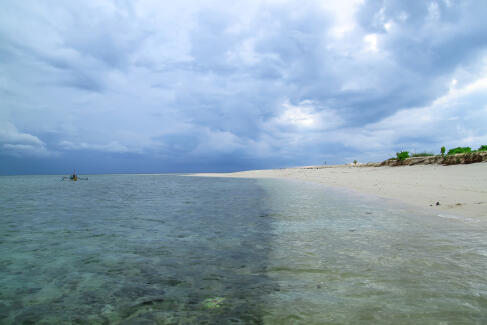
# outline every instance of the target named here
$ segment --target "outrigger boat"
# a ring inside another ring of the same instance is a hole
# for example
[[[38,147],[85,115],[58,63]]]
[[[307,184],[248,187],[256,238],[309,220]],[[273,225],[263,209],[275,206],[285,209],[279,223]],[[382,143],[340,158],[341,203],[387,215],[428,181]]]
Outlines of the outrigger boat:
[[[71,176],[66,176],[62,177],[61,181],[66,180],[78,181],[79,180],[88,180],[88,178],[87,177],[83,178],[82,178],[77,175],[75,170],[74,169],[73,174],[69,175]]]

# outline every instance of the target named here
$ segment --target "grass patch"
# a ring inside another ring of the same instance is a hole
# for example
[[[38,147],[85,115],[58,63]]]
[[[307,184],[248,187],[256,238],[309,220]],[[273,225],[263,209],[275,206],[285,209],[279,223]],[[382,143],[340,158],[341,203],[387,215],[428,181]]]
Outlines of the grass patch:
[[[472,152],[472,151],[470,147],[459,147],[451,149],[450,149],[447,154],[448,155],[450,155],[462,153],[468,153]]]

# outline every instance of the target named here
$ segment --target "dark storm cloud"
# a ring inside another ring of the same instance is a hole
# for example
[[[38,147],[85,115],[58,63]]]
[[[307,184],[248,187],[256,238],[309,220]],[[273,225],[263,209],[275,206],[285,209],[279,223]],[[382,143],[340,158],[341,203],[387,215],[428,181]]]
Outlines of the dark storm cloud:
[[[106,170],[117,163],[116,171],[165,171],[206,169],[223,170],[333,162],[381,159],[398,149],[413,146],[429,150],[441,145],[476,145],[487,140],[487,128],[477,122],[486,116],[486,81],[487,5],[477,1],[369,1],[349,0],[337,2],[253,1],[242,3],[181,1],[176,3],[105,1],[90,0],[86,2],[15,2],[5,3],[0,14],[0,95],[0,152],[2,173],[9,169],[15,159],[26,159],[36,166],[40,161],[73,164],[77,160],[89,168]]]

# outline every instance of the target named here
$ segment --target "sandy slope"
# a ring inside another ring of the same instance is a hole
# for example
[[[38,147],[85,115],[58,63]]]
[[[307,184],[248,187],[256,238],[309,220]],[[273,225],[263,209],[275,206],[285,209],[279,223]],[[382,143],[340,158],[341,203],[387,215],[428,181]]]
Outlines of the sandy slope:
[[[487,217],[487,162],[464,165],[454,165],[450,166],[434,165],[424,165],[397,167],[353,167],[349,166],[303,167],[284,169],[247,171],[235,173],[195,174],[199,176],[228,177],[261,178],[275,177],[295,179],[325,184],[329,186],[340,187],[402,201],[413,205],[447,212],[451,214],[472,217]],[[436,202],[440,202],[440,206],[436,206]]]

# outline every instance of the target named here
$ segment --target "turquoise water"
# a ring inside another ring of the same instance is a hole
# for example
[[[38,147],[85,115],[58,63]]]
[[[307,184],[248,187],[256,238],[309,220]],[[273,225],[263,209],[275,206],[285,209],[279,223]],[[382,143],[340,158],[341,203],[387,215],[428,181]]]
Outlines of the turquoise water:
[[[57,176],[0,177],[0,319],[2,324],[426,324],[487,324],[487,226],[484,220],[438,216],[388,204],[379,200],[331,190],[320,186],[283,180],[266,180],[203,178],[170,175],[92,175],[88,181],[60,182]]]

